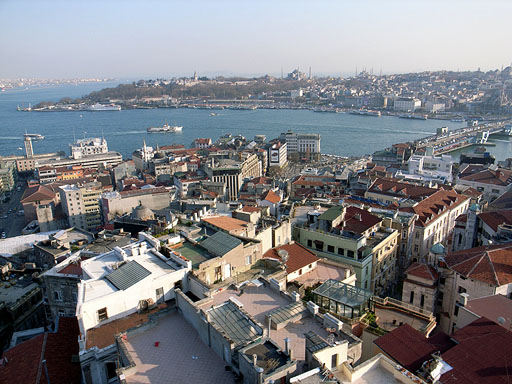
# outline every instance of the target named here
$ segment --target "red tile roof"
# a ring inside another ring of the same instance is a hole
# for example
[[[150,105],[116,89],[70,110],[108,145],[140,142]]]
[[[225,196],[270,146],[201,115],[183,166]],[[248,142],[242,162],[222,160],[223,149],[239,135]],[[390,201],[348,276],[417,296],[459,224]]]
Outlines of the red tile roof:
[[[470,278],[496,286],[501,286],[507,284],[512,283],[512,243],[506,243],[508,244],[489,246],[483,246],[465,250],[450,253],[445,256],[445,262],[450,268],[465,277]]]
[[[245,205],[242,209],[243,212],[250,212],[248,213],[257,212],[261,212],[262,208],[253,206]]]
[[[479,219],[481,220],[494,230],[496,233],[499,225],[504,224],[512,224],[512,209],[505,209],[497,211],[489,212],[485,212],[478,215]]]
[[[442,375],[439,382],[446,384],[485,384],[512,383],[512,376],[508,373],[512,371],[512,333],[489,319],[482,317],[451,335],[453,340],[441,332],[431,338],[427,339],[418,331],[406,324],[375,340],[375,344],[393,359],[410,371],[415,372],[420,368],[423,362],[432,359],[431,354],[435,352],[441,352],[441,358],[452,368]]]
[[[403,182],[397,179],[389,178],[379,178],[374,181],[368,189],[368,192],[391,196],[401,198],[407,198],[419,201],[434,194],[437,190],[436,189]]]
[[[512,171],[505,169],[499,168],[494,171],[490,169],[486,169],[463,177],[459,177],[460,180],[501,186],[506,186],[512,183]]]
[[[281,197],[273,191],[271,190],[268,191],[262,195],[262,200],[265,200],[275,204],[279,203],[281,201]]]
[[[421,201],[412,207],[407,207],[400,210],[418,214],[419,217],[415,224],[416,225],[423,227],[427,225],[434,220],[448,209],[451,210],[463,203],[469,200],[469,197],[459,194],[453,190],[448,190],[440,189],[430,196]]]
[[[458,344],[440,355],[453,369],[442,375],[440,381],[444,384],[483,384],[512,383],[512,358],[512,333],[489,319],[483,317],[455,332],[452,336]]]
[[[81,277],[83,273],[82,270],[80,263],[80,262],[76,263],[71,263],[69,264],[59,271],[58,272],[58,273],[63,274],[67,274],[79,276]]]
[[[14,347],[3,353],[3,357],[7,357],[7,362],[4,366],[0,366],[0,383],[38,383],[67,384],[80,383],[81,374],[80,363],[72,361],[72,356],[77,356],[79,352],[78,344],[79,328],[76,318],[60,317],[58,323],[58,329],[56,333],[47,333],[37,336]],[[46,364],[49,378],[47,378],[42,360],[46,360]]]
[[[368,230],[376,225],[382,221],[382,219],[378,217],[363,209],[353,206],[348,206],[346,210],[344,221],[339,225],[339,228],[345,230],[354,232],[360,234]]]
[[[438,351],[444,352],[454,345],[449,340],[449,336],[439,331],[433,338],[427,338],[421,333],[408,324],[404,324],[385,335],[378,338],[374,342],[377,346],[389,356],[411,372],[417,371],[426,360],[430,359],[431,354]]]
[[[297,243],[288,244],[268,250],[263,256],[265,258],[271,258],[281,260],[281,258],[278,254],[279,250],[284,250],[288,252],[289,258],[286,264],[288,274],[296,271],[302,268],[319,260],[319,258],[312,252],[301,245]]]
[[[422,263],[414,262],[405,272],[406,274],[418,277],[427,280],[434,282],[438,280],[439,274],[432,266]]]
[[[512,300],[502,295],[498,294],[496,295],[488,296],[469,300],[465,308],[479,316],[484,317],[496,321],[500,317],[507,319],[504,323],[500,325],[508,329],[511,327],[512,311]]]
[[[21,203],[29,203],[39,201],[52,200],[56,197],[56,193],[49,188],[43,185],[40,185],[26,189],[21,199]]]

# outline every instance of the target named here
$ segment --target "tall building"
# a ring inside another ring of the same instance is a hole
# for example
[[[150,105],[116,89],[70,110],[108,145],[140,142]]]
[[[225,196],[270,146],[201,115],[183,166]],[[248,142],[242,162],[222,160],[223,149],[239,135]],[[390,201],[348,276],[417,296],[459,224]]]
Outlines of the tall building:
[[[241,158],[240,160],[230,159],[219,159],[217,160],[212,158],[210,166],[207,167],[206,172],[209,178],[214,182],[220,182],[225,184],[226,188],[226,196],[228,200],[237,200],[239,192],[245,179],[249,179],[262,176],[262,166],[261,162],[256,154],[244,153],[240,153]]]
[[[60,187],[60,193],[62,208],[68,218],[69,226],[79,228],[90,231],[95,229],[102,224],[102,220],[100,202],[102,192],[101,183],[93,182],[94,183],[66,185]]]
[[[25,137],[24,140],[24,144],[25,148],[26,158],[32,158],[33,156],[33,151],[31,139],[30,137]]]
[[[282,167],[286,164],[288,151],[287,150],[287,144],[282,142],[279,142],[272,144],[268,151],[269,152],[268,157],[269,167],[277,166],[278,167]]]
[[[319,134],[305,133],[296,133],[290,130],[285,133],[281,133],[280,140],[286,143],[287,147],[288,157],[293,159],[306,158],[313,160],[319,160],[321,155],[320,142],[321,138]]]

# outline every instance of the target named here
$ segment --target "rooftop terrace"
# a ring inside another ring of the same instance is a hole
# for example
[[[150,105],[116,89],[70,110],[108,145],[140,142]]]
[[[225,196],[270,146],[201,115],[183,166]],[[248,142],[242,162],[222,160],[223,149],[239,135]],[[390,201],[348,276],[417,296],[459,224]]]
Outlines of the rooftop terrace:
[[[225,364],[215,352],[201,341],[197,331],[177,312],[173,312],[167,316],[159,320],[156,326],[133,336],[128,335],[124,343],[129,354],[135,363],[136,373],[126,377],[126,383],[167,383],[171,382],[178,383],[234,383],[234,377],[232,373],[225,370]],[[159,341],[158,348],[154,343]]]

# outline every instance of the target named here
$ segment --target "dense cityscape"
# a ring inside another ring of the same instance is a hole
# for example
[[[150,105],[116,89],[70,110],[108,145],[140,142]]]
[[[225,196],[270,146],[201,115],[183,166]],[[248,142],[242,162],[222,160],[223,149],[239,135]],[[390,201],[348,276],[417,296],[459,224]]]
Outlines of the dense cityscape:
[[[294,8],[276,3],[272,12],[255,6],[250,10],[208,4],[123,3],[122,18],[107,5],[71,4],[23,10],[25,20],[6,17],[1,31],[20,40],[14,45],[0,36],[0,50],[8,53],[0,78],[0,383],[73,384],[211,383],[246,384],[512,384],[512,176],[512,65],[489,64],[496,49],[477,42],[469,29],[462,38],[436,14],[438,34],[419,12],[412,46],[399,13],[393,1],[384,8],[368,1],[363,23],[354,4],[344,5],[363,26],[357,48],[340,36],[354,34],[354,25],[332,13],[298,1]],[[379,63],[411,56],[398,72],[360,64],[348,75],[353,56],[368,61],[367,49]],[[387,52],[363,37],[384,35],[379,19],[386,19]],[[470,2],[449,20],[459,28],[475,5]],[[482,10],[480,34],[487,37],[503,23],[485,24],[487,16]],[[45,50],[26,44],[27,33],[45,42]],[[20,5],[11,3],[0,9],[20,15]],[[469,63],[466,50],[478,47],[482,52]],[[332,66],[318,64],[326,52],[334,58]],[[446,38],[434,51],[428,45],[438,37]],[[266,65],[288,65],[270,74]],[[250,76],[254,64],[262,65],[260,75]],[[342,55],[331,45],[334,31]],[[449,61],[451,70],[423,70],[440,67]],[[395,45],[408,52],[396,58]],[[445,53],[442,46],[449,43],[453,58]],[[453,62],[467,65],[454,71]],[[283,35],[289,47],[277,42]],[[137,22],[123,16],[137,14]]]

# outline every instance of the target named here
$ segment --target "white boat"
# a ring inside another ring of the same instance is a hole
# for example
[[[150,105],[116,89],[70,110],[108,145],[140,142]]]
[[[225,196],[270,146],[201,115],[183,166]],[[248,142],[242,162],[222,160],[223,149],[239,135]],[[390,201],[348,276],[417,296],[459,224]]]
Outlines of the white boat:
[[[427,120],[428,118],[428,116],[424,114],[402,114],[397,117],[401,118],[408,119]]]
[[[147,128],[147,132],[150,133],[168,133],[181,132],[183,128],[182,126],[171,126],[166,123],[161,127],[151,127]]]
[[[86,109],[89,111],[119,111],[121,110],[121,106],[114,104],[103,104],[97,103],[93,105],[91,105]]]
[[[25,138],[29,138],[33,140],[43,140],[45,137],[43,135],[39,134],[25,133],[24,136]]]

